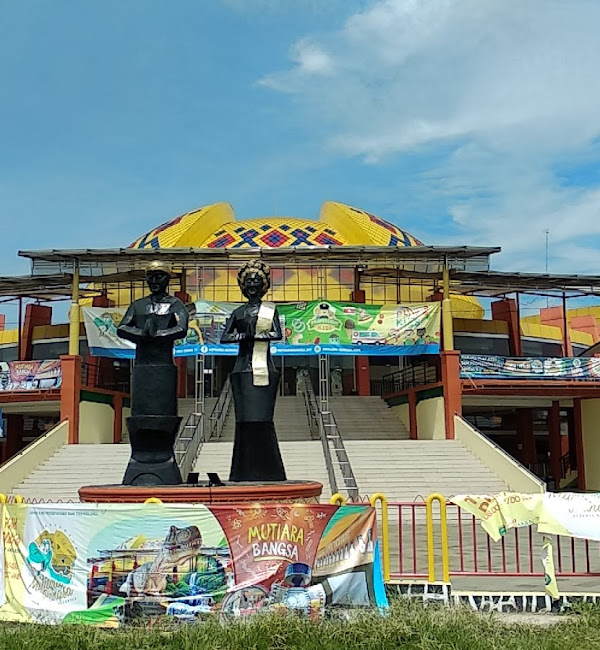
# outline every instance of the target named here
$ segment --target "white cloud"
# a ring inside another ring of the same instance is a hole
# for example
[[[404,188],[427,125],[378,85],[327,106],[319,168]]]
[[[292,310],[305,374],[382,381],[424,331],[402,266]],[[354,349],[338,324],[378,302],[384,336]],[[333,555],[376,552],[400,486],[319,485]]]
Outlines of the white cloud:
[[[600,4],[595,0],[404,0],[381,0],[347,19],[338,31],[319,36],[309,35],[292,46],[293,65],[285,72],[266,75],[262,83],[295,96],[307,117],[307,127],[328,128],[328,148],[347,156],[361,156],[370,164],[393,165],[399,155],[431,152],[442,146],[451,152],[426,175],[414,179],[414,189],[438,195],[461,232],[461,242],[499,244],[507,251],[503,265],[540,269],[545,227],[551,231],[555,271],[595,271],[593,255],[581,245],[582,235],[600,235],[600,186],[567,187],[556,177],[556,165],[589,157],[600,131]],[[560,248],[575,258],[560,258]]]

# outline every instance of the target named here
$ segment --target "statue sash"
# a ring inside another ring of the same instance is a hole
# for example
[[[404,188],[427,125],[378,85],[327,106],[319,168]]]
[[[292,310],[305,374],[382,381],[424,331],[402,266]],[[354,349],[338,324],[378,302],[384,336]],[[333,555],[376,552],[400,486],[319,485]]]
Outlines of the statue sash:
[[[269,386],[269,375],[267,363],[267,356],[269,341],[254,340],[252,360],[253,376],[253,384],[256,386]],[[275,311],[275,304],[271,302],[262,302],[259,309],[257,317],[257,321],[255,330],[256,334],[261,334],[270,332],[272,328]]]

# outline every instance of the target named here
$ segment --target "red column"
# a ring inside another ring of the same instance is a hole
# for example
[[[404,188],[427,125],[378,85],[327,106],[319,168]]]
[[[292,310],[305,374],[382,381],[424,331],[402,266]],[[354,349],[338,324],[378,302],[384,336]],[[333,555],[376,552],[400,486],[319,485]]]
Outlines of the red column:
[[[370,396],[370,365],[368,356],[359,356],[354,358],[356,381],[356,388],[358,396]],[[365,291],[357,288],[351,293],[351,300],[355,303],[364,304],[366,299]]]
[[[113,397],[114,420],[113,427],[113,443],[120,443],[122,439],[122,423],[123,401],[123,395],[120,393],[116,393]]]
[[[443,385],[444,401],[446,436],[447,439],[455,439],[454,414],[462,415],[462,387],[460,377],[460,351],[451,350],[440,352],[442,381]]]
[[[19,360],[31,360],[33,355],[33,331],[35,326],[51,325],[52,308],[47,306],[36,304],[28,304],[26,307],[23,325],[19,355]]]
[[[558,401],[553,401],[548,413],[549,444],[550,454],[550,468],[552,477],[555,482],[555,490],[558,490],[560,481],[562,477],[561,464],[561,443],[560,420],[560,409]]]
[[[81,386],[81,370],[82,358],[77,355],[60,355],[62,376],[61,391],[61,420],[69,419],[69,444],[77,444],[79,441],[79,410]]]
[[[183,398],[187,397],[187,359],[184,357],[178,357],[173,360],[177,368],[177,394],[178,398]],[[179,291],[174,294],[185,304],[191,301],[191,296],[184,291]]]
[[[573,423],[578,477],[577,484],[577,488],[581,490],[586,490],[585,467],[582,422],[581,403],[581,399],[573,399]]]
[[[410,439],[414,440],[418,439],[417,416],[417,397],[415,389],[409,389],[408,394],[409,416],[409,429]]]
[[[0,331],[3,331],[5,328],[5,316],[4,314],[0,314]]]
[[[522,408],[517,410],[518,418],[519,442],[523,447],[523,463],[527,466],[537,464],[537,456],[533,424],[533,412],[531,408]]]
[[[515,299],[505,299],[493,302],[491,305],[492,319],[498,321],[504,321],[508,323],[509,339],[509,344],[510,354],[514,356],[522,356],[522,344],[517,305]]]
[[[6,447],[6,460],[8,460],[20,451],[23,447],[23,441],[22,439],[24,419],[23,415],[17,414],[7,414]]]

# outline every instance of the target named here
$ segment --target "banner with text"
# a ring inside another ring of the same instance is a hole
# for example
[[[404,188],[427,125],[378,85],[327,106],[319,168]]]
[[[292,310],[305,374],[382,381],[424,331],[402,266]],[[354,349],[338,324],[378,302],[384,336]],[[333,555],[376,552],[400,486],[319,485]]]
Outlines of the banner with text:
[[[503,492],[497,495],[459,495],[449,500],[480,519],[482,527],[495,542],[500,541],[511,529],[537,525],[537,532],[545,536],[553,535],[600,541],[600,493],[551,493],[527,494]],[[555,598],[559,597],[553,567],[551,543],[549,539],[544,539],[542,560],[545,568],[547,593]]]
[[[46,360],[42,361],[20,361],[0,362],[0,391],[13,391],[42,390],[55,389],[60,387],[62,377],[60,360]]]
[[[382,577],[375,558],[377,551],[375,510],[368,506],[337,506],[314,504],[263,504],[214,506],[179,504],[10,504],[2,507],[2,534],[3,548],[0,577],[0,621],[51,623],[69,622],[116,627],[127,622],[147,622],[167,617],[189,622],[215,613],[225,620],[267,610],[290,611],[319,618],[328,606],[387,606],[382,590]]]
[[[285,340],[271,344],[271,354],[282,356],[297,356],[327,354],[336,355],[402,356],[438,353],[440,340],[440,312],[438,303],[406,306],[402,305],[369,305],[323,301],[277,305]],[[195,312],[191,318],[186,338],[175,345],[175,356],[214,355],[237,355],[237,345],[221,345],[220,340],[228,317],[239,305],[231,303],[199,301],[194,304]],[[82,309],[90,353],[97,356],[134,358],[135,345],[117,337],[117,326],[125,312],[125,308],[87,308]]]
[[[590,357],[561,358],[541,357],[524,358],[487,355],[475,355],[461,354],[460,361],[462,378],[513,379],[555,379],[600,380],[600,358]]]

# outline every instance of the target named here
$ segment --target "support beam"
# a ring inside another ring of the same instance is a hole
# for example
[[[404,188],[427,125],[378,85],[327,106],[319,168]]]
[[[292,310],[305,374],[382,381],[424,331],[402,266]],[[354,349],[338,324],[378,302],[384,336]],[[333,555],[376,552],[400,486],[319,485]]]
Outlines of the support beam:
[[[75,259],[73,268],[72,285],[72,297],[71,306],[69,314],[69,356],[79,355],[80,318],[79,289],[79,280],[80,278],[78,261]]]
[[[449,270],[446,262],[443,271],[443,289],[442,314],[443,350],[449,351],[454,349],[454,338],[452,316],[452,309],[450,297],[450,277]]]
[[[415,389],[409,389],[408,392],[409,421],[409,435],[411,440],[418,440],[417,408],[417,397]]]
[[[533,410],[530,408],[519,408],[517,411],[517,420],[519,436],[518,444],[522,444],[522,462],[526,467],[535,465],[537,462],[537,453],[535,441],[533,422]]]
[[[555,491],[559,490],[560,481],[562,477],[561,464],[561,457],[562,453],[561,442],[560,419],[560,403],[557,401],[553,401],[552,406],[548,411],[549,448],[550,450],[550,469],[551,475],[554,480],[555,487]]]
[[[79,441],[79,413],[81,385],[81,372],[82,358],[78,355],[60,355],[62,379],[61,382],[61,420],[68,419],[69,423],[69,436],[68,440],[69,444],[77,444]]]
[[[113,425],[113,443],[120,443],[122,440],[122,431],[123,409],[123,395],[119,393],[115,393],[113,397],[114,420]]]
[[[573,399],[573,422],[575,446],[575,451],[577,462],[577,470],[578,474],[577,483],[577,488],[582,491],[586,490],[585,461],[584,454],[583,429],[581,403],[581,399]]]
[[[444,397],[445,426],[446,434],[446,439],[455,439],[454,416],[457,414],[462,415],[462,383],[460,377],[460,351],[443,351],[441,354],[441,366]]]

